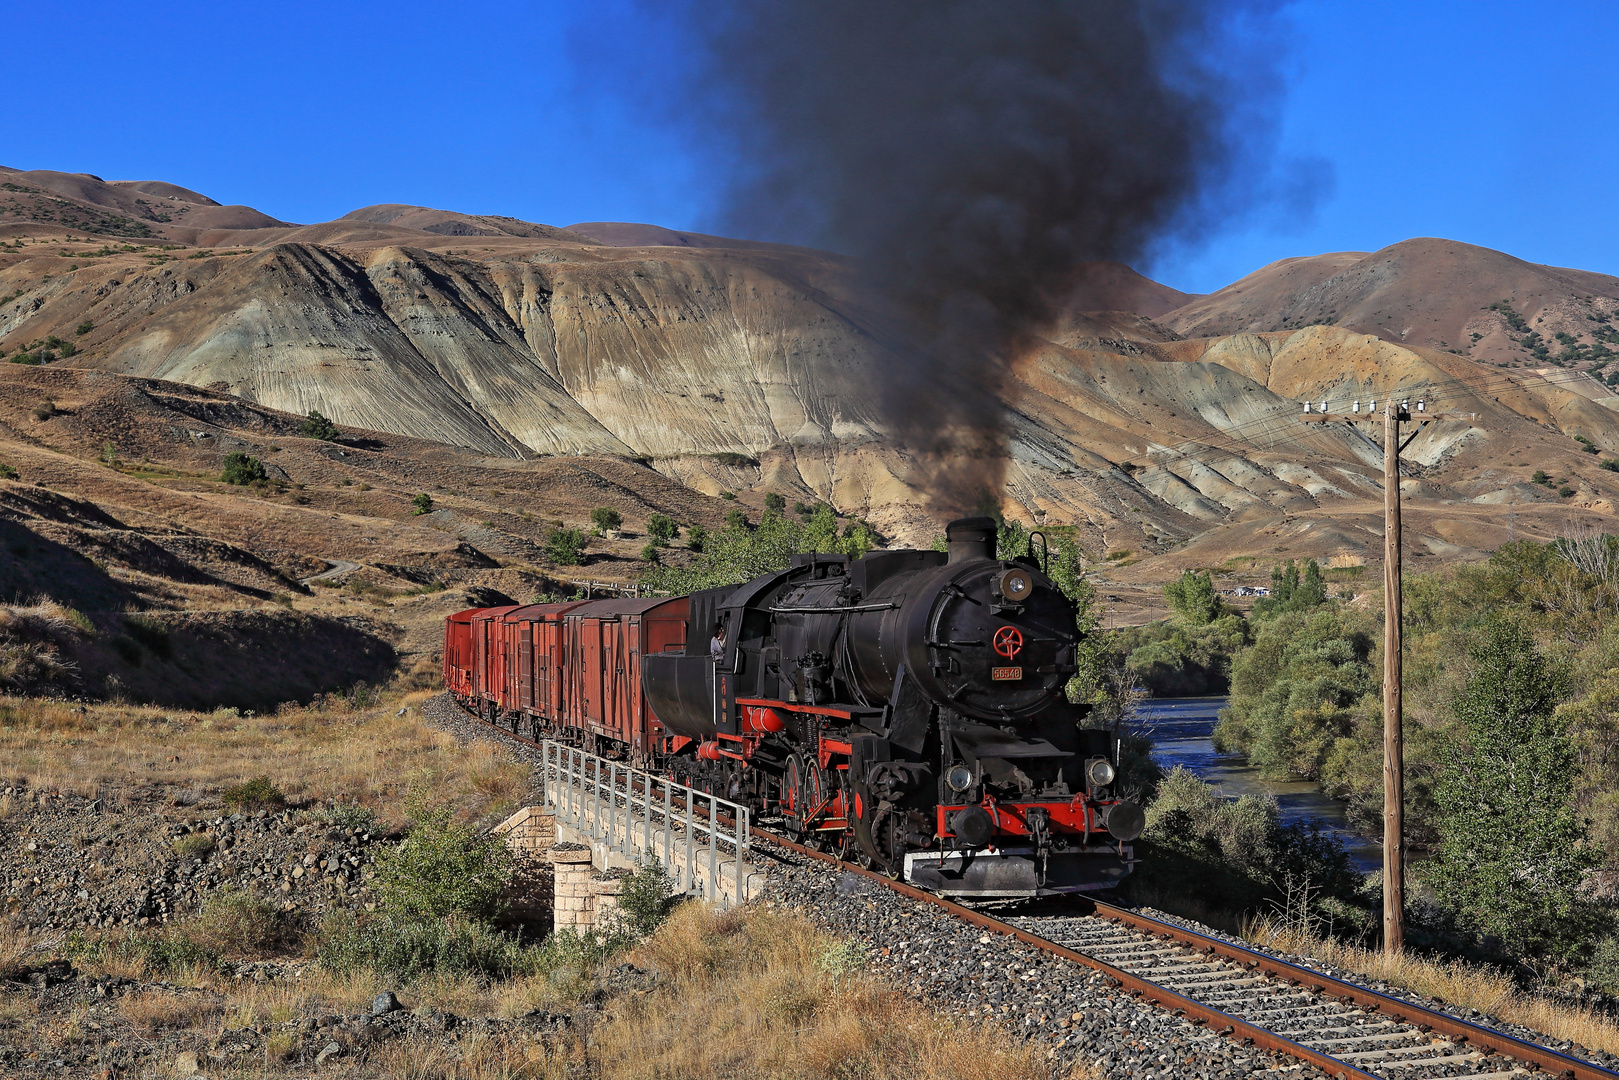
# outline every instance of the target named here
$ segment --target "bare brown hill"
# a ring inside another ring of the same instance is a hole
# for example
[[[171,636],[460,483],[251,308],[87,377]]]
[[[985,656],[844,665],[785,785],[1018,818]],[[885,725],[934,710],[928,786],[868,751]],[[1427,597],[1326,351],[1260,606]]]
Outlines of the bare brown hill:
[[[1447,240],[1418,237],[1372,253],[1349,252],[1282,260],[1162,316],[1161,322],[1188,338],[1296,329],[1313,324],[1328,324],[1402,343],[1440,349],[1492,364],[1538,366],[1554,362],[1576,368],[1600,367],[1619,352],[1619,277],[1533,264],[1493,250]]]
[[[91,174],[67,173],[44,170],[25,171],[0,166],[0,227],[13,223],[34,222],[72,232],[132,238],[161,238],[186,243],[194,242],[199,233],[209,230],[248,230],[277,227],[286,224],[246,206],[227,206],[176,185],[155,181],[107,182]]]
[[[560,228],[387,204],[327,224],[208,234],[258,242],[198,250],[40,239],[0,249],[0,351],[128,376],[129,388],[156,377],[205,388],[285,436],[289,420],[314,408],[396,450],[390,483],[409,484],[409,462],[475,462],[477,468],[562,473],[579,461],[596,478],[623,468],[642,486],[635,513],[674,512],[683,520],[713,520],[707,497],[731,492],[755,508],[768,490],[867,516],[899,541],[929,541],[940,520],[869,394],[889,333],[850,261],[823,253],[602,223]],[[1094,550],[1129,550],[1134,573],[1167,572],[1185,551],[1267,559],[1286,553],[1365,561],[1378,555],[1373,534],[1343,525],[1381,502],[1381,449],[1363,432],[1302,426],[1299,402],[1417,396],[1479,419],[1430,427],[1411,446],[1410,492],[1419,543],[1442,558],[1476,558],[1495,544],[1500,508],[1532,535],[1582,515],[1612,515],[1619,476],[1597,464],[1619,454],[1619,399],[1588,373],[1614,303],[1601,276],[1554,270],[1446,241],[1414,241],[1371,255],[1350,253],[1278,263],[1211,297],[1187,298],[1118,265],[1100,264],[1080,282],[1049,344],[1025,354],[1006,393],[1009,467],[1002,508],[1023,520],[1075,526]],[[1584,319],[1586,360],[1507,371],[1421,342],[1415,314],[1405,338],[1356,330],[1357,311],[1384,312],[1399,299],[1430,318],[1493,318],[1519,339]],[[485,551],[481,536],[512,536],[487,509],[455,509],[455,539]],[[540,519],[581,498],[561,484],[524,493]],[[514,539],[498,560],[530,557]],[[1484,311],[1502,287],[1510,303]]]

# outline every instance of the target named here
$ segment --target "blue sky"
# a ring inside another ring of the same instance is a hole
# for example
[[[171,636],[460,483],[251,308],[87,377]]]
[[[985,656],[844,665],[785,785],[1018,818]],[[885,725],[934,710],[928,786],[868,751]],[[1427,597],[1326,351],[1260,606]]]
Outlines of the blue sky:
[[[108,179],[164,179],[295,222],[325,220],[370,203],[404,202],[561,224],[591,220],[636,220],[699,230],[715,220],[721,166],[643,102],[683,52],[666,28],[636,19],[627,0],[596,4],[364,2],[135,6],[87,0],[79,4],[13,4],[5,20],[10,72],[0,114],[0,165],[93,172]],[[1619,160],[1613,42],[1619,39],[1619,5],[1565,0],[1555,3],[1304,0],[1284,8],[1286,85],[1271,171],[1320,177],[1312,208],[1263,205],[1215,225],[1195,242],[1168,245],[1145,270],[1178,289],[1207,292],[1277,258],[1339,250],[1371,250],[1415,235],[1442,236],[1504,250],[1532,261],[1619,273]]]

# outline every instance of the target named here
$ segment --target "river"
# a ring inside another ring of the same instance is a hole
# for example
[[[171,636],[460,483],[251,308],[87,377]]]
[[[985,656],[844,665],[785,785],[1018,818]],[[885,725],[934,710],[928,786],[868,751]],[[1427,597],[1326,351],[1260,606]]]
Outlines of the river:
[[[1139,707],[1138,731],[1154,741],[1153,758],[1166,772],[1179,765],[1221,788],[1226,795],[1258,794],[1275,796],[1284,822],[1316,822],[1342,840],[1355,867],[1363,872],[1381,868],[1382,845],[1348,827],[1345,802],[1327,797],[1315,783],[1307,781],[1273,781],[1262,778],[1258,769],[1236,756],[1216,753],[1210,736],[1225,697],[1149,699]]]

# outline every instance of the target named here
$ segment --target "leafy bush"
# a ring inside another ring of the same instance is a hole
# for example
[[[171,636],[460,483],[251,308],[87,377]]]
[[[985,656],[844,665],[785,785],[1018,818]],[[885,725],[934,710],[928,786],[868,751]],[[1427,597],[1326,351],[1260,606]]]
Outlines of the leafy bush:
[[[1576,495],[1576,489],[1566,485],[1557,488],[1557,494],[1563,498],[1568,498]]]
[[[229,453],[225,458],[221,478],[223,482],[234,485],[246,485],[267,480],[268,475],[262,461],[243,452],[238,451]]]
[[[658,545],[655,541],[649,541],[640,551],[640,558],[645,562],[653,565],[657,565],[661,564],[662,558],[662,553]]]
[[[648,533],[651,538],[661,544],[666,544],[679,537],[679,529],[674,520],[667,515],[660,513],[655,513],[650,516],[648,524]]]
[[[8,464],[0,463],[0,479],[13,480],[18,479],[19,475],[18,471],[13,467]]]
[[[689,549],[696,553],[703,553],[708,540],[709,534],[707,529],[700,525],[691,525],[687,531],[687,540]]]
[[[785,498],[776,492],[768,492],[765,497],[764,504],[767,511],[780,512],[784,510],[786,503]]]
[[[616,530],[623,524],[622,514],[616,510],[605,507],[598,507],[591,511],[591,520],[598,530],[605,532]]]
[[[370,808],[358,803],[336,803],[318,812],[318,816],[323,820],[343,829],[353,829],[357,832],[366,833],[375,831],[377,820],[375,813]]]
[[[540,967],[542,952],[477,920],[463,918],[415,919],[391,913],[362,922],[351,912],[342,909],[329,915],[321,926],[316,957],[324,968],[340,974],[373,970],[408,979],[431,973],[499,978],[534,972]]]
[[[226,790],[221,796],[225,806],[235,812],[245,810],[268,809],[282,806],[286,803],[284,793],[266,776],[261,775]]]
[[[1232,657],[1249,642],[1250,626],[1239,614],[1229,613],[1214,622],[1201,625],[1182,625],[1174,622],[1162,621],[1119,631],[1112,644],[1123,658],[1125,669],[1156,696],[1195,696],[1225,693],[1229,686]]]
[[[432,512],[434,505],[434,501],[428,493],[419,493],[412,500],[412,516],[419,516]],[[362,490],[366,489],[362,484]]]
[[[1358,718],[1376,705],[1363,702],[1378,686],[1370,659],[1374,647],[1373,616],[1363,613],[1344,613],[1330,607],[1290,612],[1260,622],[1253,645],[1238,656],[1232,665],[1230,701],[1214,731],[1216,749],[1240,752],[1267,773],[1319,778],[1340,740],[1348,737]]]
[[[655,860],[641,865],[634,873],[623,879],[619,896],[620,930],[638,938],[652,934],[668,915],[672,903],[671,890],[672,881],[666,869]]]
[[[214,837],[206,833],[194,832],[175,839],[171,845],[176,854],[186,858],[201,858],[214,850],[216,843]]]
[[[758,467],[759,461],[756,457],[736,452],[719,452],[708,455],[713,459],[726,466],[735,468]]]
[[[1605,470],[1619,472],[1619,459],[1608,458],[1601,461],[1599,467]]]
[[[429,919],[452,916],[489,920],[504,912],[504,892],[514,871],[511,853],[499,838],[480,834],[473,828],[453,823],[449,808],[420,805],[412,808],[413,820],[409,833],[403,841],[377,859],[375,886],[379,904],[386,911],[404,918]]]
[[[694,525],[688,535],[688,544],[703,557],[687,567],[648,567],[640,579],[653,588],[678,593],[748,581],[761,574],[786,568],[793,553],[816,552],[858,555],[871,548],[877,539],[864,523],[855,522],[840,535],[836,517],[831,507],[822,503],[808,521],[799,522],[776,513],[766,514],[757,527],[750,527],[739,510],[728,516],[726,529],[711,534]]]
[[[300,426],[298,434],[304,437],[325,441],[337,441],[340,433],[336,425],[318,411],[311,410],[304,421]]]
[[[747,529],[750,523],[745,512],[740,509],[734,508],[726,512],[725,523],[728,529]]]
[[[91,332],[94,328],[94,323],[88,319],[78,324],[74,331],[75,335],[82,336]]]
[[[58,414],[53,401],[47,400],[36,405],[31,412],[34,420],[42,422],[51,418]]]
[[[581,565],[583,561],[583,552],[587,542],[587,538],[582,530],[554,527],[546,532],[543,546],[547,559],[559,565]]]

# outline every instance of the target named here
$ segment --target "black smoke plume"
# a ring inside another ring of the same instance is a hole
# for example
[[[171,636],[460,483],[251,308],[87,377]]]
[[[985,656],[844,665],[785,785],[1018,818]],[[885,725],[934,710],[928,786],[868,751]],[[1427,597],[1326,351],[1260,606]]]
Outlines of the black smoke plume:
[[[1254,118],[1273,81],[1254,36],[1267,17],[1251,4],[1166,0],[732,0],[685,7],[686,30],[698,46],[700,120],[727,140],[738,170],[721,227],[733,234],[812,245],[859,257],[871,294],[887,303],[889,356],[876,389],[883,416],[903,445],[919,455],[922,482],[939,511],[965,510],[1001,494],[1007,450],[1003,390],[1013,363],[1065,303],[1087,261],[1137,261],[1156,242],[1206,216],[1208,197],[1229,179],[1239,115]]]

